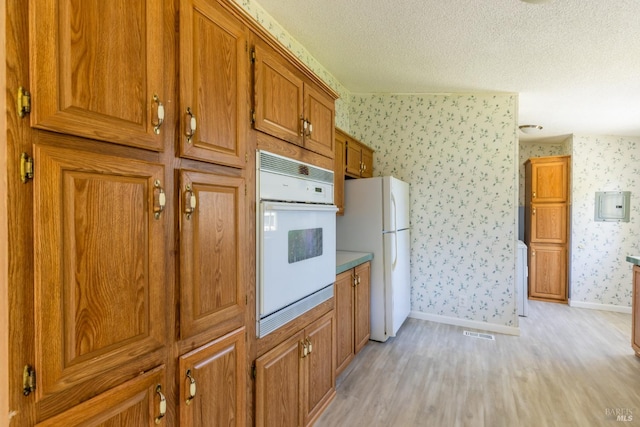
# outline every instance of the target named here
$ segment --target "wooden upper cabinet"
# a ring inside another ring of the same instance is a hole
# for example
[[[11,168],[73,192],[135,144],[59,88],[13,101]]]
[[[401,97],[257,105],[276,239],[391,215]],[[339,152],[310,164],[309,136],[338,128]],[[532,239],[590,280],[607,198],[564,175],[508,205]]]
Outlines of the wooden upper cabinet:
[[[373,150],[359,141],[348,135],[344,134],[345,143],[346,147],[345,152],[345,166],[346,164],[345,174],[350,177],[357,178],[367,178],[373,176]]]
[[[180,124],[179,146],[180,156],[188,158],[238,167],[245,167],[246,130],[249,126],[248,107],[248,53],[246,49],[248,31],[242,23],[214,1],[200,0],[180,0],[179,58],[180,76],[180,111],[178,115]]]
[[[368,147],[364,145],[361,148],[361,152],[362,168],[361,177],[368,178],[373,176],[373,150]]]
[[[254,57],[255,101],[254,99],[255,129],[297,145],[303,146],[303,121],[304,117],[303,110],[303,80],[289,67],[287,63],[274,52],[258,43],[255,47]]]
[[[179,363],[179,375],[181,379],[179,388],[180,426],[185,427],[232,426],[245,427],[246,401],[246,370],[245,329],[241,328],[233,332],[201,347],[181,357]]]
[[[307,126],[304,144],[305,148],[327,157],[334,157],[334,135],[335,105],[334,100],[328,97],[312,86],[308,84],[305,85],[304,100],[304,110],[306,114]]]
[[[163,362],[167,340],[166,315],[165,247],[166,219],[161,209],[165,196],[161,187],[164,171],[163,165],[46,145],[35,144],[34,207],[35,290],[34,301],[37,419],[44,419],[83,401]],[[61,142],[62,137],[49,133],[42,133],[39,141],[54,144]]]
[[[160,151],[164,148],[162,133],[167,124],[160,124],[159,119],[170,95],[166,93],[163,84],[163,61],[164,57],[163,30],[165,26],[163,18],[163,1],[143,0],[134,2],[87,0],[35,0],[30,3],[30,25],[31,85],[32,105],[30,117],[32,126],[61,133]]]
[[[180,333],[182,340],[202,332],[220,329],[220,333],[225,333],[244,324],[244,272],[246,255],[245,251],[246,225],[244,221],[245,209],[244,200],[245,178],[182,170],[180,174]]]
[[[536,158],[530,159],[531,175],[531,203],[561,202],[568,202],[569,156],[555,157],[553,161],[548,158]]]
[[[258,41],[255,46],[253,54],[254,70],[254,125],[255,129],[280,139],[302,147],[308,150],[332,159],[334,152],[335,100],[308,80],[290,63],[271,48]]]

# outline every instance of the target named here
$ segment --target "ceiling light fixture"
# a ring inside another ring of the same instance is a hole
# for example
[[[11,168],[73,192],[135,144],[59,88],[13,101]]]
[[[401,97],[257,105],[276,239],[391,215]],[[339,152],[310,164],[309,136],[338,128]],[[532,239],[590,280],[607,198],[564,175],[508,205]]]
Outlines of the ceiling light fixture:
[[[544,128],[540,125],[520,125],[519,127],[520,131],[526,134],[538,134]]]

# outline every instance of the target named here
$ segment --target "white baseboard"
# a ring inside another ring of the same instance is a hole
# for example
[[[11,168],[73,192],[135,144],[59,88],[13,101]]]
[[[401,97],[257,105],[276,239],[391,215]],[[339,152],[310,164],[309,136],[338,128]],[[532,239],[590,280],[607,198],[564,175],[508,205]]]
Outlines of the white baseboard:
[[[408,317],[424,320],[464,327],[503,334],[520,336],[520,328],[472,320],[439,315],[415,311],[411,311]]]
[[[632,307],[619,306],[610,304],[605,304],[586,302],[577,301],[569,300],[569,305],[572,307],[590,309],[606,311],[616,312],[628,314],[632,313]]]

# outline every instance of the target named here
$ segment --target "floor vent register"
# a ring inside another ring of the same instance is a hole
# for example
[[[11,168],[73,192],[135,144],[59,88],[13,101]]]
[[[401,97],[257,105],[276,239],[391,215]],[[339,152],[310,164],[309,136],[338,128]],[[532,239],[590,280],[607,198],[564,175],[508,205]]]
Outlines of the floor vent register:
[[[482,333],[467,331],[465,330],[463,333],[465,336],[470,337],[482,339],[495,341],[495,339],[494,335]]]

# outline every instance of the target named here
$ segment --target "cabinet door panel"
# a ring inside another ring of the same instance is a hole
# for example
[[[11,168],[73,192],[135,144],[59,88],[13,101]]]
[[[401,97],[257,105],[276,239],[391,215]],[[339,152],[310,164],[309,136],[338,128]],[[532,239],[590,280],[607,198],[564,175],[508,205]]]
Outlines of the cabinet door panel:
[[[333,158],[334,154],[334,129],[335,107],[333,99],[329,98],[311,85],[305,85],[304,91],[304,110],[306,115],[306,119],[310,122],[311,126],[304,141],[304,146],[308,149],[322,155]]]
[[[242,325],[244,312],[243,295],[243,286],[245,226],[244,219],[244,178],[233,177],[190,171],[181,171],[180,256],[180,332],[183,339],[220,326],[226,328],[226,332]],[[192,193],[197,203],[191,216],[186,214],[186,204]]]
[[[180,414],[180,425],[184,427],[207,426],[245,426],[245,386],[246,380],[245,373],[245,329],[241,328],[185,355],[180,358],[179,367],[179,374],[183,379],[180,383],[180,394],[179,398]],[[195,386],[195,396],[190,399],[191,378]]]
[[[33,127],[121,144],[159,150],[163,148],[163,136],[155,134],[153,123],[157,117],[157,105],[152,98],[157,94],[161,102],[166,101],[163,86],[162,65],[163,51],[163,7],[160,1],[147,0],[132,2],[121,0],[112,1],[86,0],[36,0],[30,3],[32,33],[30,49],[31,59],[33,109],[30,116]]]
[[[238,167],[244,167],[245,129],[248,123],[247,91],[248,55],[246,51],[247,31],[241,23],[226,12],[215,2],[200,0],[182,0],[180,14],[180,34],[181,115],[180,156]],[[189,139],[186,135],[191,129],[187,107],[196,118],[196,128],[194,136]]]
[[[335,298],[336,328],[336,356],[337,376],[350,363],[354,356],[354,317],[353,280],[353,270],[349,270],[338,275],[334,286]]]
[[[538,243],[566,243],[567,239],[567,207],[566,203],[562,203],[554,204],[550,203],[548,204],[535,204],[531,205],[531,242]]]
[[[373,176],[373,150],[366,146],[362,146],[361,151],[362,149],[361,156],[363,166],[362,177],[364,178],[368,178]]]
[[[349,140],[346,143],[346,175],[354,177],[360,177],[361,171],[361,149],[359,144]]]
[[[566,158],[555,161],[545,161],[545,163],[540,164],[532,163],[532,202],[536,203],[547,202],[566,202],[568,198],[568,160]]]
[[[303,388],[304,392],[303,405],[304,420],[302,425],[309,425],[319,414],[324,407],[335,396],[335,376],[334,313],[331,312],[305,328],[306,338],[312,347],[310,353],[305,359],[307,365],[304,372],[305,382]]]
[[[356,354],[368,343],[370,336],[370,273],[371,265],[369,261],[356,267],[355,270],[356,275],[359,279],[359,283],[354,290],[354,302],[355,314],[354,318],[355,342],[355,347],[354,349]]]
[[[301,390],[300,378],[302,375],[303,365],[301,357],[301,342],[305,337],[303,330],[256,360],[256,426],[291,427],[299,426],[302,420],[300,408]]]
[[[561,301],[566,301],[567,297],[567,279],[566,260],[567,254],[565,246],[557,245],[543,245],[531,244],[529,252],[529,296],[536,298],[547,299]]]
[[[160,363],[166,340],[164,258],[165,215],[154,218],[154,207],[158,202],[158,194],[153,181],[163,179],[163,165],[48,146],[36,145],[34,155],[36,168],[34,181],[35,197],[34,203],[36,340],[37,400],[43,414],[64,409],[119,383],[137,373]]]
[[[258,44],[255,48],[255,62],[254,66],[255,82],[255,129],[289,142],[302,146],[303,142],[302,128],[303,110],[303,81],[276,58],[275,54],[270,52]]]
[[[119,386],[93,398],[69,410],[38,424],[37,427],[46,427],[91,426],[117,427],[122,426],[156,426],[156,419],[160,414],[160,395],[157,391],[165,395],[166,391],[164,376],[165,371],[163,366],[141,375]]]

